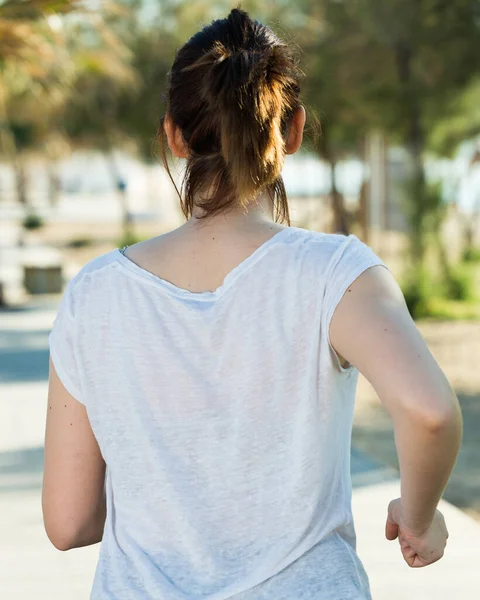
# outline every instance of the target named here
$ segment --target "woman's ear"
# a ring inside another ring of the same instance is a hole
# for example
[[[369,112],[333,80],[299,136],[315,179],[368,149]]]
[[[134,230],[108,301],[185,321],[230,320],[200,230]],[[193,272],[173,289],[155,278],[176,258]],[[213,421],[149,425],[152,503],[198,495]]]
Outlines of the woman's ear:
[[[189,154],[188,147],[183,137],[181,129],[173,123],[171,117],[167,114],[164,119],[164,129],[167,137],[168,145],[173,155],[178,158],[188,158]]]
[[[295,111],[292,117],[286,141],[286,154],[293,154],[297,152],[301,145],[303,140],[303,133],[306,120],[306,114],[305,109],[301,104]]]

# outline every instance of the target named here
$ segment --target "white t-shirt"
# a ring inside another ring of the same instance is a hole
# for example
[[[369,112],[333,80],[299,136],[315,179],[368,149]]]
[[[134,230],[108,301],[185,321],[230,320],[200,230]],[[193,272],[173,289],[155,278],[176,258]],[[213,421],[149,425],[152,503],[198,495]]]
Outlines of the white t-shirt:
[[[356,237],[320,233],[289,226],[274,235],[227,275],[222,285],[213,292],[189,292],[141,268],[116,249],[91,260],[66,287],[49,340],[51,356],[59,376],[68,392],[85,406],[107,467],[107,516],[91,600],[298,600],[369,600],[368,579],[355,550],[356,541],[351,509],[350,442],[358,370],[341,366],[329,342],[328,331],[333,311],[351,283],[368,267],[385,264]]]

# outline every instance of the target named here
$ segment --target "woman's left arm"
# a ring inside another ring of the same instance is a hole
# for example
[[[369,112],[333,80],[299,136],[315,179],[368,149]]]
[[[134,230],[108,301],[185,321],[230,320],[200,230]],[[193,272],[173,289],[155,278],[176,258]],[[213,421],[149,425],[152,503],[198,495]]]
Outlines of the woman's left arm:
[[[44,524],[47,535],[54,546],[62,551],[94,544],[102,540],[106,514],[105,481],[106,465],[90,425],[85,406],[68,393],[61,381],[50,358],[49,388],[45,438],[45,452],[42,494],[42,505]]]

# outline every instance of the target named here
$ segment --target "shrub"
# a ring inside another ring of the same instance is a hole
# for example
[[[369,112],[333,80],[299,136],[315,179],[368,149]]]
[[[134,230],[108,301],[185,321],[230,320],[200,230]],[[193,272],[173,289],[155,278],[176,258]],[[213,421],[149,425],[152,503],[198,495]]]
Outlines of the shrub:
[[[22,223],[23,228],[29,230],[33,230],[41,228],[44,224],[42,217],[33,213],[29,213],[24,219]]]
[[[431,299],[430,298],[428,309],[428,318],[442,320],[473,320],[477,321],[480,317],[480,307],[476,304],[444,299],[436,297]]]
[[[480,247],[472,248],[467,248],[464,253],[463,256],[463,260],[466,262],[480,262]]]
[[[405,279],[402,289],[408,309],[413,319],[416,319],[428,316],[429,312],[429,303],[434,291],[434,283],[431,276],[424,268],[417,267],[412,269]]]
[[[133,233],[128,233],[119,238],[117,242],[117,247],[122,248],[125,246],[129,246],[142,241],[143,241],[150,238],[147,237],[139,236]]]
[[[444,281],[443,288],[443,296],[448,299],[467,302],[475,299],[475,281],[470,271],[470,270],[457,266],[452,268],[448,278]]]
[[[479,315],[479,306],[475,303],[476,297],[476,287],[475,280],[470,265],[461,264],[450,268],[448,277],[434,277],[432,273],[421,267],[412,268],[403,283],[402,289],[409,312],[414,319],[427,318],[445,319],[474,318]]]
[[[93,244],[93,238],[92,238],[88,236],[84,236],[86,237],[81,237],[75,238],[69,241],[67,245],[72,248],[81,248],[85,247],[90,246]]]

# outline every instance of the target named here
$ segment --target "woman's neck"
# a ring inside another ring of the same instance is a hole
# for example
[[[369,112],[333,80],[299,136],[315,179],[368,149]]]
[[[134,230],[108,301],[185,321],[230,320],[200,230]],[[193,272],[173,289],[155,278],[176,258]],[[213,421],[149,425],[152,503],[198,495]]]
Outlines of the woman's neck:
[[[198,229],[203,228],[212,230],[225,231],[231,230],[240,231],[249,231],[275,224],[273,217],[273,204],[269,195],[265,193],[260,195],[246,207],[236,207],[229,210],[204,219],[198,218],[203,214],[203,210],[197,206],[194,207],[191,218],[185,223],[185,227]]]

